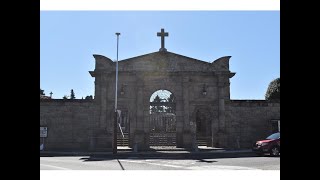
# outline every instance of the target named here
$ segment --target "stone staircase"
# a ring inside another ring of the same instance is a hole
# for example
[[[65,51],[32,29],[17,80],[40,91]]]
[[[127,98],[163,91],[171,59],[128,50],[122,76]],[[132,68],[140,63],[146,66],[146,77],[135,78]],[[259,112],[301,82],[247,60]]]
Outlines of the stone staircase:
[[[198,146],[207,146],[207,138],[205,136],[197,135],[197,142]]]
[[[129,135],[128,133],[124,133],[124,138],[121,133],[118,133],[117,136],[117,146],[123,146],[128,147],[129,145]]]
[[[165,135],[158,133],[160,134],[156,134],[156,133],[150,136],[150,146],[176,146],[176,139],[175,134],[170,135],[170,134]],[[117,146],[121,146],[128,147],[129,145],[129,135],[128,133],[124,133],[124,139],[121,133],[118,133],[117,136]],[[207,146],[207,139],[205,136],[197,135],[197,142],[198,146]]]
[[[152,146],[176,146],[176,133],[150,133],[150,138],[149,145]]]

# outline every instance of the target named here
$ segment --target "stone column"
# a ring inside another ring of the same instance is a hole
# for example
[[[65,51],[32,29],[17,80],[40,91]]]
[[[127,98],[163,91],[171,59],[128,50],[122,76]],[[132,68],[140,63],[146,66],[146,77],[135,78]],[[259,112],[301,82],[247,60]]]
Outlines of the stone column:
[[[99,126],[100,122],[101,100],[101,90],[100,85],[102,84],[101,81],[101,77],[100,73],[97,73],[95,77],[94,75],[95,80],[94,81],[95,86],[94,103],[93,116],[91,120],[90,121],[90,128],[89,147],[89,151],[95,151],[96,147],[96,132]]]
[[[219,119],[217,136],[218,140],[218,145],[221,147],[226,147],[227,145],[226,133],[225,118],[225,90],[226,92],[225,83],[226,85],[225,79],[223,75],[219,75],[221,76],[218,76],[218,92],[219,96],[218,97],[218,119]]]
[[[219,87],[219,107],[218,105],[219,109],[219,130],[222,130],[222,132],[225,128],[225,99],[222,97],[220,97],[224,95],[224,89],[223,87]]]
[[[194,134],[192,133],[190,127],[190,118],[189,109],[190,111],[189,104],[189,88],[190,84],[189,80],[189,76],[184,76],[183,79],[182,87],[183,99],[183,109],[184,115],[183,113],[184,123],[183,142],[183,147],[188,148],[192,148],[193,141],[194,141],[192,137],[196,134]]]
[[[91,151],[100,150],[104,150],[112,147],[112,143],[113,139],[112,138],[113,132],[112,125],[113,123],[110,116],[110,102],[113,102],[108,99],[108,93],[113,93],[107,90],[111,87],[109,86],[114,87],[114,85],[112,85],[112,78],[107,78],[111,75],[109,74],[99,74],[98,78],[96,78],[95,86],[96,90],[95,103],[94,118],[92,124],[92,131],[90,139],[90,149]]]
[[[176,112],[175,110],[176,118],[176,146],[180,148],[183,147],[183,134],[185,126],[185,122],[183,111],[184,106],[182,98],[182,91],[181,89],[179,96],[179,98],[177,94],[176,99]]]
[[[137,83],[136,108],[136,125],[133,138],[133,145],[134,151],[138,151],[147,149],[149,148],[146,142],[146,140],[144,128],[144,102],[143,104],[144,96],[143,90],[144,88],[142,82],[141,84],[142,79],[140,78],[137,79]]]
[[[112,133],[112,124],[113,124],[110,118],[108,117],[107,112],[108,112],[107,110],[108,92],[108,86],[110,86],[112,82],[109,78],[103,77],[102,78],[102,82],[100,85],[100,120],[99,127],[104,127],[108,128],[104,130],[110,131]],[[110,127],[111,129],[109,129]]]
[[[143,94],[143,105],[139,107],[141,107],[143,111],[143,117],[144,125],[143,123],[144,133],[144,149],[149,149],[150,145],[149,146],[150,136],[150,102],[149,95],[145,90]],[[143,90],[147,89],[145,88],[143,88]]]

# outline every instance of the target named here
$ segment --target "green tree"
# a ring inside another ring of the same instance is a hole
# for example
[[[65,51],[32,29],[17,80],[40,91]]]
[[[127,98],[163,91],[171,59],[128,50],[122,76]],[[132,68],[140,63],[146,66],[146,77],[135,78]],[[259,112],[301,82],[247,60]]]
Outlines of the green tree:
[[[71,90],[70,99],[76,99],[75,94],[72,88]]]
[[[164,107],[160,105],[154,105],[156,106],[152,106],[150,110],[151,110],[152,113],[163,112],[164,112]],[[160,102],[163,100],[157,95],[153,101],[151,102]]]
[[[267,91],[265,95],[265,99],[268,100],[280,99],[280,78],[277,78],[270,82],[269,86],[268,87]]]
[[[167,101],[172,103],[173,101],[174,103],[174,98],[173,94],[170,94],[170,96],[167,100]]]
[[[90,96],[86,96],[85,99],[90,99],[88,100],[93,99],[93,97],[91,94]]]
[[[161,98],[157,95],[153,101],[154,102],[161,102]]]
[[[44,90],[43,91],[40,87],[40,95],[45,95]]]
[[[170,94],[170,95],[167,100],[168,104],[169,103],[167,107],[166,112],[171,113],[175,112],[174,111],[173,106],[174,98],[173,94]]]
[[[65,95],[64,94],[63,99],[68,99],[68,97],[69,96]]]

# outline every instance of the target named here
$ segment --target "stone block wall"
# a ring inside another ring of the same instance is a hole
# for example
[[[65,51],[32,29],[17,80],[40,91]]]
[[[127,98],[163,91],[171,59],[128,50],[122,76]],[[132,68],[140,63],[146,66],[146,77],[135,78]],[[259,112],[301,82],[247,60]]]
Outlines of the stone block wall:
[[[226,133],[228,137],[228,146],[232,148],[251,148],[253,143],[257,140],[265,138],[272,133],[271,124],[271,120],[280,120],[280,101],[273,101],[273,102],[262,100],[232,100],[226,103]]]
[[[91,129],[94,124],[94,105],[93,100],[72,100],[54,99],[52,100],[40,100],[40,127],[43,126],[48,127],[48,137],[44,139],[40,138],[40,144],[44,141],[44,150],[51,151],[49,150],[72,151],[85,151],[89,150],[90,146]]]

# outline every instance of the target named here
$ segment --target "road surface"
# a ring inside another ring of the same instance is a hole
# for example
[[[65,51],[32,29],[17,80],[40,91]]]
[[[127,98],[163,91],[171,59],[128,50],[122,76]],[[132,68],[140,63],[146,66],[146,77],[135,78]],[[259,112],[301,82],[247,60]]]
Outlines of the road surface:
[[[86,156],[71,156],[69,157],[40,157],[40,170],[280,170],[280,157],[249,157],[227,158],[211,158],[207,159],[197,158],[188,159],[174,158],[166,159],[168,158],[148,158],[148,159],[133,157],[128,157],[119,159],[107,158],[98,157],[94,158]]]

